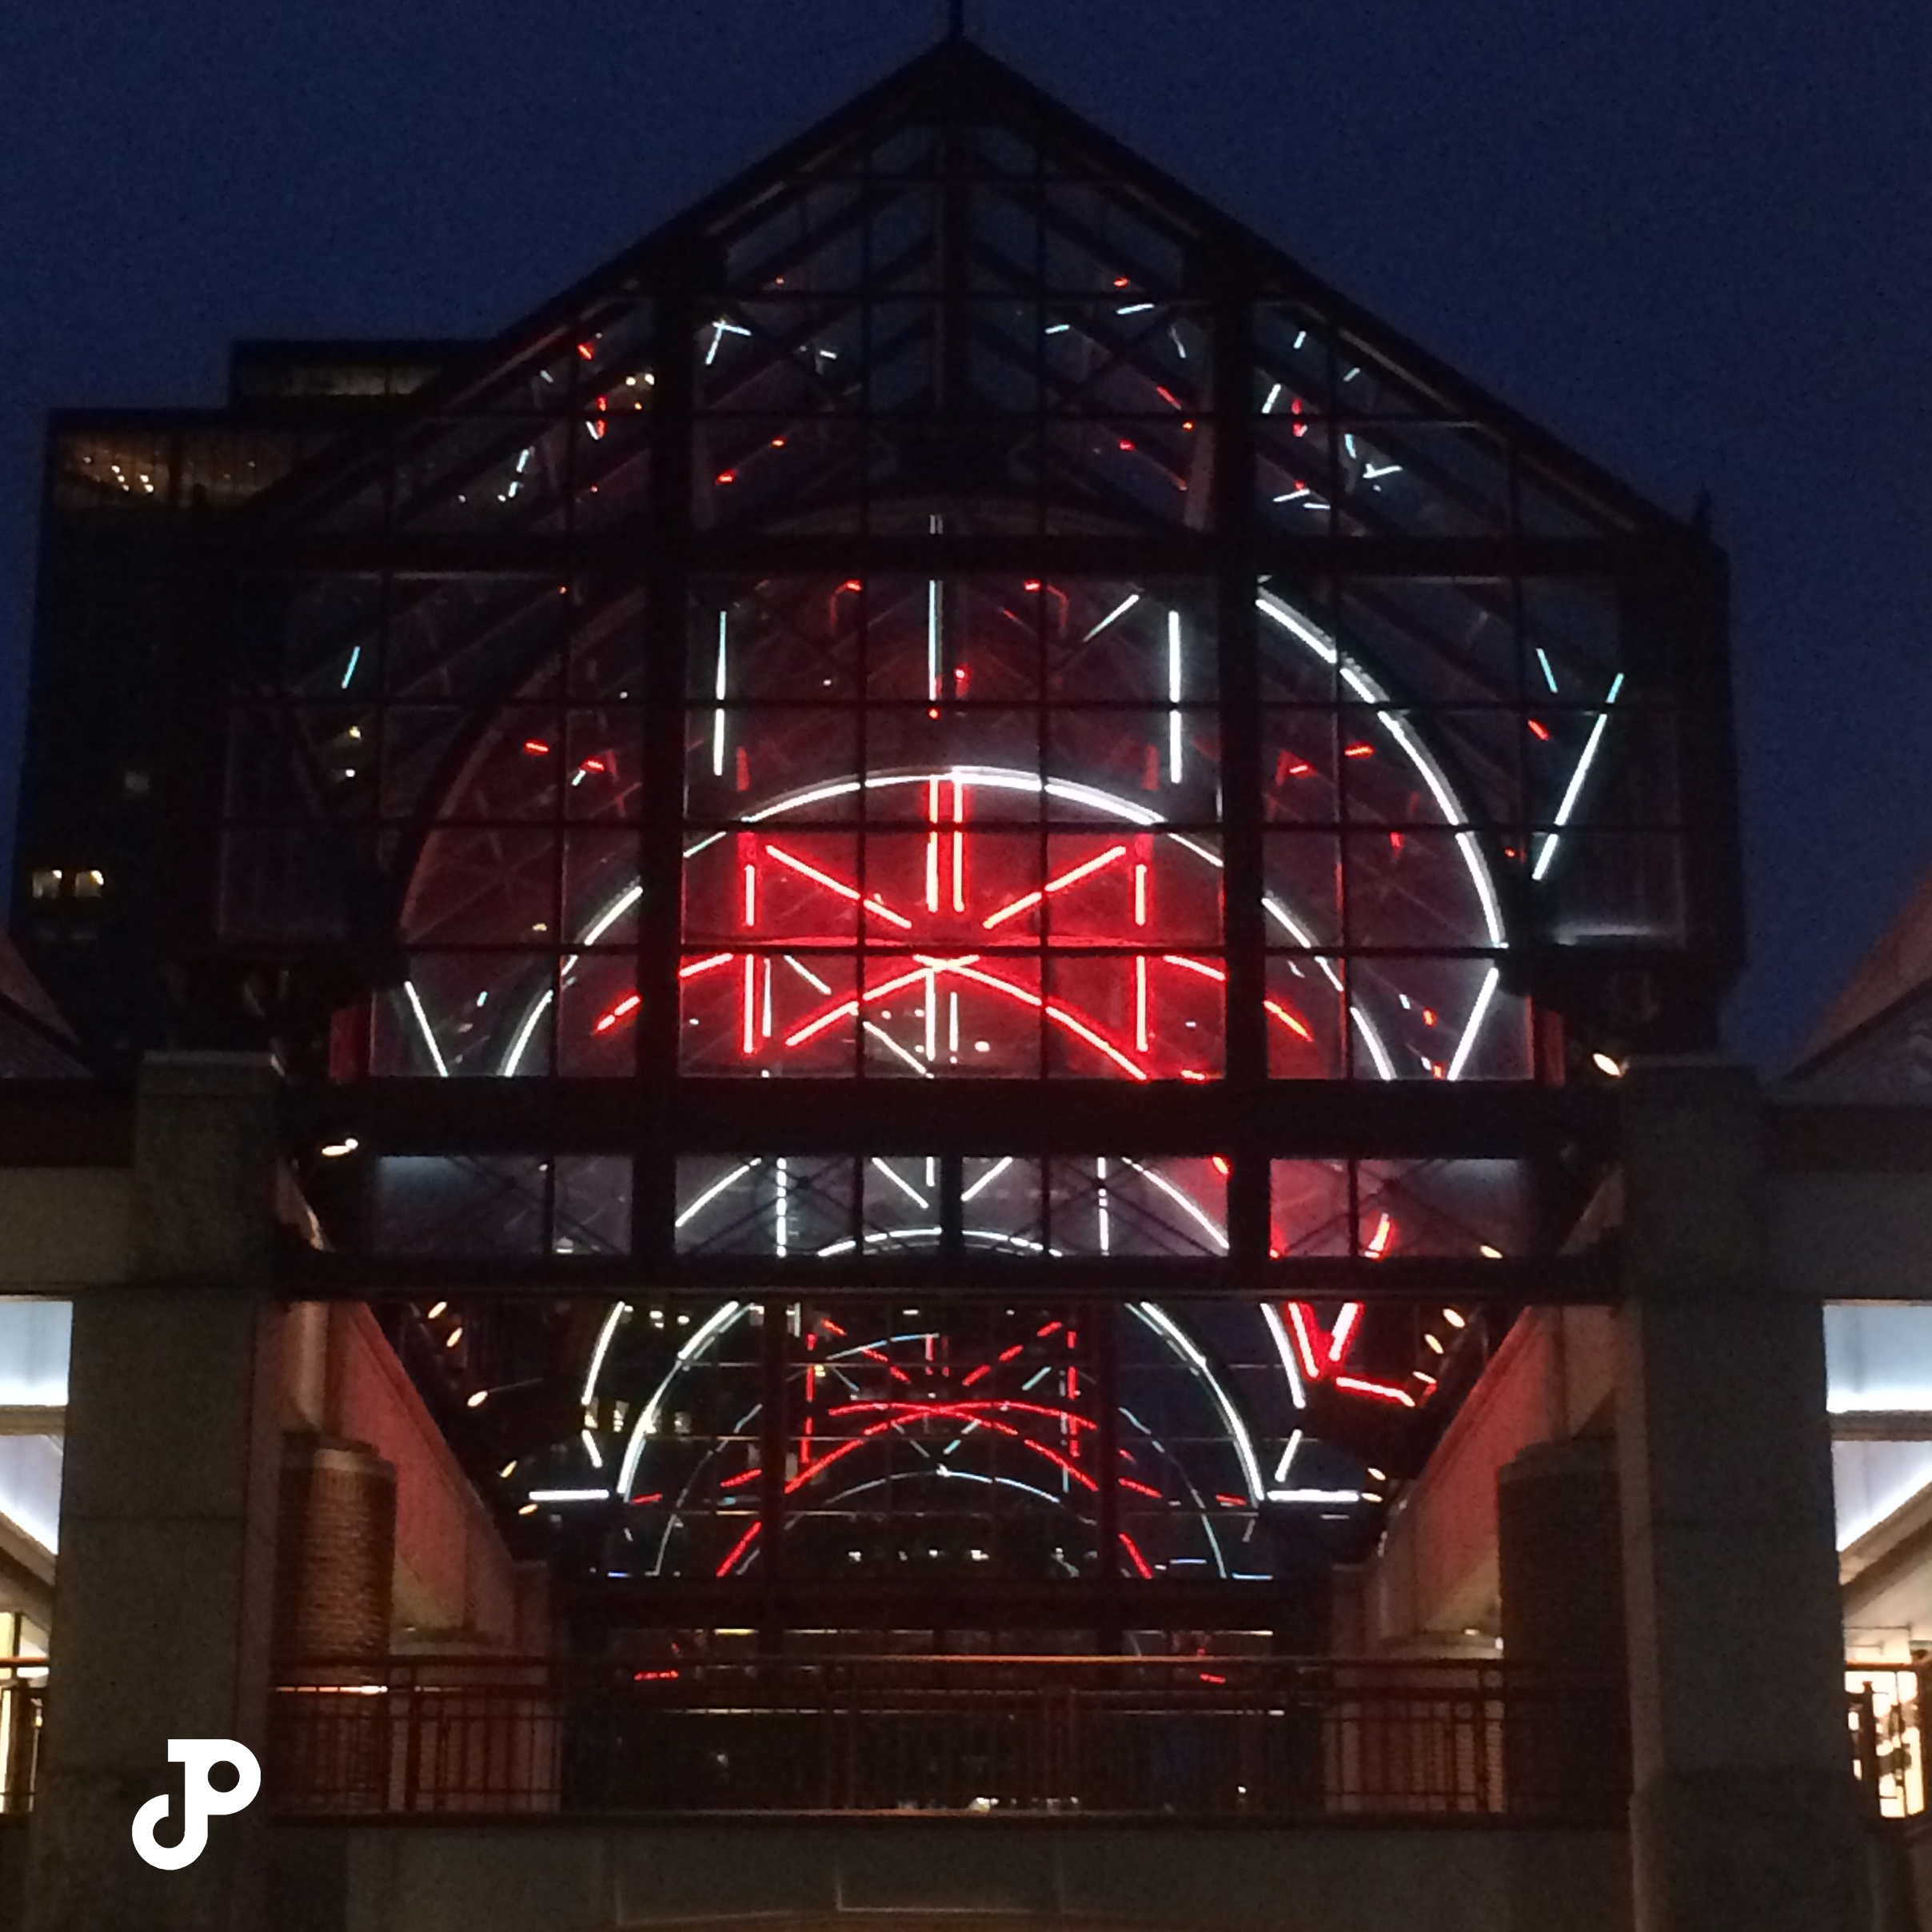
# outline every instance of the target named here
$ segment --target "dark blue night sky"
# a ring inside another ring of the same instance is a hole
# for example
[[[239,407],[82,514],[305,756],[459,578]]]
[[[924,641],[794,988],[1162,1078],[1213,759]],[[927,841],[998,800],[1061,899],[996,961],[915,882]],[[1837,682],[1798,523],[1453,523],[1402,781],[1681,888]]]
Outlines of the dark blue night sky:
[[[1916,0],[1676,0],[1157,5],[1152,0],[974,0],[975,30],[991,48],[1503,396],[1675,510],[1709,487],[1733,565],[1754,964],[1731,1012],[1734,1045],[1770,1067],[1786,1060],[1932,856],[1932,17]],[[25,0],[0,18],[0,837],[10,824],[45,411],[54,405],[214,402],[234,335],[487,335],[917,50],[942,24],[939,3],[431,5],[425,0],[205,0],[141,10],[119,0]]]

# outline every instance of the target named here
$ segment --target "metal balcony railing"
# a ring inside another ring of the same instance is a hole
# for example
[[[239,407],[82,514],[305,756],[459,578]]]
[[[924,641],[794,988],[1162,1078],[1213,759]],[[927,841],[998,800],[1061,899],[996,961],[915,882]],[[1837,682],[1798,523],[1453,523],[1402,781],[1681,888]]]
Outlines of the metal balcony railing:
[[[1627,1786],[1623,1694],[1615,1683],[1481,1663],[1030,1657],[856,1658],[653,1666],[606,1660],[398,1659],[383,1664],[315,1664],[289,1674],[273,1699],[267,1794],[283,1814],[1028,1813],[1205,1818],[1441,1814],[1590,1820],[1620,1817]]]
[[[1607,1822],[1621,1819],[1628,1785],[1623,1693],[1615,1682],[1487,1663],[1068,1658],[854,1658],[659,1667],[612,1660],[488,1658],[313,1663],[286,1673],[272,1697],[265,1799],[280,1814],[363,1818],[463,1814],[972,1813],[1193,1818],[1430,1815]],[[1846,1719],[1853,1766],[1873,1815],[1915,1816],[1927,1808],[1916,1671],[1856,1663],[1847,1672]],[[30,1809],[40,1759],[47,1675],[45,1659],[0,1661],[0,1816]]]

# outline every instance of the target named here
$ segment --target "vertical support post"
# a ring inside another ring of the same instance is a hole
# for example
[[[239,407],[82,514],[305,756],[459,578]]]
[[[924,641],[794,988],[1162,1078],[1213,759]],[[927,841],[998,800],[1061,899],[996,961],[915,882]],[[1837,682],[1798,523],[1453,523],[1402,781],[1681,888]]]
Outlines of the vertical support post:
[[[1531,1444],[1498,1472],[1496,1509],[1503,1647],[1511,1680],[1505,1687],[1505,1775],[1511,1814],[1593,1816],[1619,1802],[1629,1788],[1624,1627],[1616,1451],[1611,1438],[1593,1436]]]
[[[693,527],[694,447],[697,371],[693,343],[701,273],[693,252],[687,248],[669,262],[656,291],[650,561],[644,624],[642,847],[640,867],[638,1062],[641,1119],[651,1125],[638,1147],[633,1166],[633,1251],[644,1262],[668,1263],[675,1250],[676,1172],[674,1092],[681,1048],[679,964],[681,946],[687,650],[693,611],[689,560]]]
[[[788,1406],[788,1370],[792,1347],[791,1318],[803,1305],[772,1296],[762,1300],[760,1327],[760,1389],[758,1565],[761,1604],[760,1644],[761,1656],[775,1656],[783,1647],[783,1619],[775,1606],[781,1577],[788,1451],[793,1438]]]
[[[1219,564],[1215,593],[1222,786],[1223,913],[1226,970],[1224,1072],[1228,1090],[1250,1100],[1239,1116],[1245,1124],[1258,1126],[1268,1077],[1261,825],[1262,728],[1258,630],[1253,406],[1254,293],[1243,263],[1222,264],[1213,309],[1212,472],[1208,481]],[[1230,1164],[1227,1226],[1231,1261],[1251,1269],[1267,1259],[1270,1241],[1268,1160],[1256,1137],[1243,1133],[1243,1144],[1219,1150]]]
[[[1821,1312],[1815,1304],[1780,1296],[1769,1287],[1762,1246],[1762,1099],[1746,1069],[1684,1061],[1638,1068],[1627,1087],[1623,1149],[1629,1281],[1618,1325],[1618,1427],[1632,1737],[1631,1852],[1637,1932],[1861,1932],[1869,1909],[1845,1698]]]
[[[30,1832],[26,1926],[35,1932],[251,1932],[262,1926],[263,1806],[210,1822],[206,1850],[180,1872],[152,1870],[133,1850],[131,1821],[141,1803],[166,1791],[173,1796],[163,1842],[173,1842],[181,1824],[181,1773],[166,1758],[170,1738],[230,1738],[261,1755],[265,1747],[279,1471],[279,1318],[269,1291],[276,1186],[274,1074],[265,1059],[226,1054],[151,1055],[139,1077],[133,1188],[132,1279],[87,1289],[75,1301],[61,1527],[60,1580],[45,1756]]]

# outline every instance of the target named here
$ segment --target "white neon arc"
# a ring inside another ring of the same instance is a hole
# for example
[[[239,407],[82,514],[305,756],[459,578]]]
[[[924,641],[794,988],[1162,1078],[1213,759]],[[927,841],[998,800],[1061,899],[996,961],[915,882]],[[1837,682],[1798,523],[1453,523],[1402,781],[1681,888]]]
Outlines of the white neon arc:
[[[1203,1352],[1157,1303],[1139,1302],[1129,1304],[1144,1323],[1162,1335],[1180,1353],[1204,1383],[1222,1416],[1239,1461],[1251,1502],[1258,1504],[1263,1499],[1263,1486],[1252,1442],[1244,1421]]]
[[[1184,1191],[1160,1172],[1131,1159],[1124,1158],[1122,1164],[1133,1170],[1187,1213],[1204,1231],[1220,1250],[1226,1252],[1228,1244],[1225,1231]]]
[[[701,1355],[745,1311],[745,1304],[732,1299],[715,1310],[680,1347],[672,1363],[639,1414],[627,1445],[617,1487],[619,1495],[628,1498],[644,1444],[655,1431],[662,1401],[679,1371]]]
[[[1263,1317],[1275,1343],[1287,1381],[1294,1407],[1299,1411],[1307,1407],[1306,1392],[1295,1355],[1294,1348],[1275,1303],[1269,1301],[1261,1303]],[[1284,1455],[1283,1467],[1277,1475],[1285,1475],[1287,1458]]]
[[[1264,1494],[1259,1465],[1246,1424],[1204,1355],[1156,1303],[1143,1302],[1130,1304],[1142,1320],[1172,1347],[1203,1382],[1223,1418],[1240,1463],[1250,1501],[1258,1504]],[[715,1311],[683,1344],[638,1416],[629,1439],[614,1494],[628,1498],[645,1445],[655,1432],[664,1399],[677,1376],[713,1345],[747,1309],[747,1303],[730,1300]],[[936,1239],[937,1228],[917,1231]]]
[[[596,1386],[601,1375],[605,1359],[618,1326],[630,1311],[629,1303],[620,1301],[613,1305],[601,1329],[588,1371],[581,1399],[582,1406],[588,1408],[593,1400]]]
[[[1390,696],[1327,635],[1270,591],[1262,591],[1256,598],[1257,609],[1307,647],[1322,663],[1335,670],[1359,701],[1379,708],[1375,714],[1379,726],[1391,738],[1422,780],[1447,825],[1453,828],[1455,840],[1478,898],[1490,944],[1500,948],[1507,943],[1499,896],[1486,856],[1463,804],[1434,756],[1411,732],[1406,721],[1389,709]],[[1479,991],[1459,1035],[1447,1077],[1459,1079],[1468,1062],[1495,993],[1498,976],[1493,967]]]
[[[887,774],[834,781],[812,787],[746,816],[745,824],[760,824],[827,800],[868,791],[944,782],[1051,797],[1151,828],[1164,824],[1163,815],[1136,801],[1091,785],[1004,768],[956,764],[942,771]],[[1371,1016],[1351,998],[1347,1008],[1350,1022],[1359,1033],[1380,1079],[1397,1078],[1392,1058]],[[501,1069],[503,1076],[513,1076],[554,992],[547,990],[538,996],[517,1028]],[[593,944],[641,897],[641,886],[633,882],[589,924],[577,944]],[[1263,893],[1263,912],[1299,946],[1312,948],[1314,943],[1307,931],[1275,894]],[[1160,835],[1218,872],[1225,868],[1220,855],[1186,835],[1170,831]],[[1343,984],[1331,960],[1317,954],[1314,963],[1334,990],[1341,994]],[[687,861],[725,836],[721,832],[709,835],[685,848],[682,856]],[[574,954],[563,962],[561,976],[567,978],[578,962]],[[426,1016],[418,1015],[419,1023],[428,1039]]]

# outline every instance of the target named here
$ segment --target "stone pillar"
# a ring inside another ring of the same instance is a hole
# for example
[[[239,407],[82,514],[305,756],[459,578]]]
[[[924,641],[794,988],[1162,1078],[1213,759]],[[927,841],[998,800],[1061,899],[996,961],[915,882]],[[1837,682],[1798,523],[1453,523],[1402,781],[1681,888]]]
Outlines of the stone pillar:
[[[1607,1436],[1531,1444],[1499,1471],[1496,1491],[1503,1656],[1514,1685],[1507,1732],[1506,1763],[1512,1811],[1551,1813],[1614,1802],[1630,1789],[1617,1451]]]
[[[165,1790],[175,1801],[164,1839],[178,1834],[182,1772],[166,1756],[170,1737],[227,1737],[263,1753],[279,1470],[277,1315],[269,1290],[275,1204],[274,1080],[267,1062],[249,1056],[187,1054],[151,1056],[142,1070],[136,1112],[132,1279],[76,1298],[47,1732],[30,1836],[27,1932],[260,1932],[263,1806],[211,1822],[206,1852],[178,1872],[151,1870],[133,1851],[130,1823],[141,1803]]]
[[[1770,1291],[1762,1249],[1761,1096],[1746,1070],[1688,1061],[1638,1068],[1623,1096],[1627,1297],[1619,1318],[1618,1415],[1634,1777],[1631,1842],[1636,1932],[1865,1932],[1869,1922],[1860,1819],[1846,1732],[1821,1311]]]

